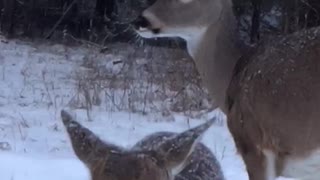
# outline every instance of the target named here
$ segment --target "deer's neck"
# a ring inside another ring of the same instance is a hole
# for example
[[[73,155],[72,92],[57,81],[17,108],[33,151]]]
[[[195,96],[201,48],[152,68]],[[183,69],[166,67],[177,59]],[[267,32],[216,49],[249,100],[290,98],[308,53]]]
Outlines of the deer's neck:
[[[240,56],[240,50],[237,46],[236,39],[236,22],[233,14],[231,8],[230,11],[226,11],[222,12],[219,22],[213,24],[205,30],[201,32],[198,36],[187,39],[187,44],[189,53],[193,58],[195,62],[197,68],[201,76],[202,80],[204,84],[208,89],[211,96],[214,102],[220,107],[222,111],[226,112],[225,105],[226,91],[229,84],[231,80],[234,67],[236,63]]]

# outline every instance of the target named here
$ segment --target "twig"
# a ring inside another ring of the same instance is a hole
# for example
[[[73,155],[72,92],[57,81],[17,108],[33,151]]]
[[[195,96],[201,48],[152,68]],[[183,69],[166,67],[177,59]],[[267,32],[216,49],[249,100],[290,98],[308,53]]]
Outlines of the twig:
[[[88,44],[95,47],[100,48],[102,48],[102,46],[96,43],[89,41],[75,38],[75,37],[70,34],[67,33],[67,37],[68,36],[74,40],[78,42],[80,42],[84,44]]]
[[[60,18],[49,32],[48,34],[45,38],[45,39],[49,39],[52,35],[53,33],[60,24],[66,15],[71,9],[73,7],[77,0],[73,0],[71,4],[70,4],[66,10]]]
[[[5,78],[5,70],[6,66],[4,64],[2,67],[2,79],[4,82]]]

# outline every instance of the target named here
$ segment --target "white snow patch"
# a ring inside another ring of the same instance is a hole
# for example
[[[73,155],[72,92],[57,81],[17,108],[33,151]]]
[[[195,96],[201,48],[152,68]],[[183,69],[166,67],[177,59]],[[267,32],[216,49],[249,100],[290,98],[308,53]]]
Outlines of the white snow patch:
[[[21,155],[10,153],[0,153],[0,160],[1,162],[0,167],[1,179],[4,180],[66,180],[90,180],[90,174],[87,168],[79,160],[75,159],[68,158],[60,159],[55,158],[55,159],[42,158],[38,157],[27,157],[27,155]]]

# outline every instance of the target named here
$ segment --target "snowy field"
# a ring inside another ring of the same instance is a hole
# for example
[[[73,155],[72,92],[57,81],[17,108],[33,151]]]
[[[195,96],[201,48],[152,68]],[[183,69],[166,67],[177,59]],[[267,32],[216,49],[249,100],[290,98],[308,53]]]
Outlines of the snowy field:
[[[92,53],[92,51],[84,48],[68,48],[58,45],[30,45],[26,43],[13,41],[7,42],[3,40],[0,44],[0,160],[0,168],[1,180],[90,180],[89,173],[85,167],[75,156],[71,148],[70,142],[62,125],[59,114],[62,108],[69,108],[68,102],[77,94],[76,83],[73,78],[74,72],[79,69],[86,53]],[[236,153],[233,141],[227,129],[224,115],[219,111],[213,111],[197,119],[193,119],[181,114],[173,114],[170,121],[153,121],[155,115],[151,114],[144,115],[130,112],[107,112],[103,107],[93,107],[89,117],[85,109],[78,108],[73,110],[76,114],[78,121],[89,128],[103,139],[128,148],[140,139],[149,134],[158,131],[164,131],[180,132],[196,125],[213,116],[218,116],[221,122],[216,124],[204,135],[203,142],[213,151],[220,162],[227,180],[248,180],[242,160]],[[111,54],[103,54],[97,57],[104,61],[110,60]]]

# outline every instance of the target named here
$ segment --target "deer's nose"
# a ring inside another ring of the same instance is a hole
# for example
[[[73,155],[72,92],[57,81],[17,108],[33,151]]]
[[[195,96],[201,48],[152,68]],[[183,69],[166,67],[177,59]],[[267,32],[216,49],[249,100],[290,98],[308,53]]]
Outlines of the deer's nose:
[[[144,17],[140,15],[134,22],[135,23],[133,23],[136,29],[143,28],[147,28],[151,26],[150,22]]]

